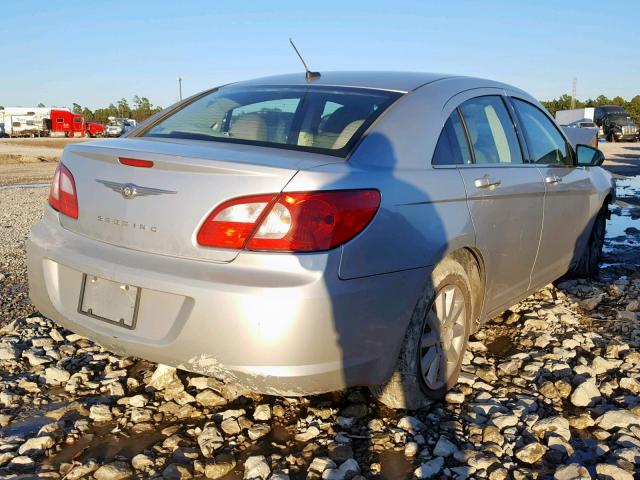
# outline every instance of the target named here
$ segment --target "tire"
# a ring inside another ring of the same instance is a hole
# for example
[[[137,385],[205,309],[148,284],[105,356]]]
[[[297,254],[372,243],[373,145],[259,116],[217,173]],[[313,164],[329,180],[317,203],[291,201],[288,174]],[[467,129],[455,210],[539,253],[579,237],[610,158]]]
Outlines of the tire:
[[[606,222],[608,215],[608,205],[604,204],[596,216],[591,232],[588,243],[582,255],[575,266],[569,272],[568,276],[574,278],[597,278],[599,274],[599,262],[602,252],[606,230]]]
[[[616,143],[616,138],[614,134],[610,134],[610,140],[608,140],[612,143]]]
[[[423,290],[413,312],[394,371],[388,381],[383,385],[370,387],[372,394],[382,403],[390,408],[414,410],[427,406],[434,400],[441,400],[451,387],[456,384],[471,330],[472,316],[471,282],[467,273],[460,263],[453,258],[447,257],[441,261],[433,271],[431,280]],[[448,326],[443,327],[447,312],[449,317]],[[446,357],[446,369],[441,368],[442,361]],[[450,344],[449,355],[443,354]],[[435,360],[438,354],[442,356]],[[458,315],[451,315],[457,311]]]

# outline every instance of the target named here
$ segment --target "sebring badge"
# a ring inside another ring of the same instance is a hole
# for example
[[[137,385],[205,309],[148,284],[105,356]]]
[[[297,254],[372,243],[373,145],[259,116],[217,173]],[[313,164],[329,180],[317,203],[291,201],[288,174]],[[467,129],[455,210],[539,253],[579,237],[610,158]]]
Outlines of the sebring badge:
[[[121,183],[98,179],[95,180],[97,182],[114,191],[121,194],[126,199],[132,199],[141,196],[146,196],[168,194],[175,194],[178,192],[141,186],[130,183]]]

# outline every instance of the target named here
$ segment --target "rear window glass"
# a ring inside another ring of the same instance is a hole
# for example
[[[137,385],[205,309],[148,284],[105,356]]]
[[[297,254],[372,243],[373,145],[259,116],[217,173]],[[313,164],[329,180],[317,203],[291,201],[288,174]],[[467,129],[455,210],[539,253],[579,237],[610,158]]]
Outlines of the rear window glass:
[[[192,139],[249,144],[296,149],[342,156],[346,154],[370,124],[401,94],[394,92],[364,89],[325,87],[224,87],[193,101],[147,130],[144,136],[148,137]]]

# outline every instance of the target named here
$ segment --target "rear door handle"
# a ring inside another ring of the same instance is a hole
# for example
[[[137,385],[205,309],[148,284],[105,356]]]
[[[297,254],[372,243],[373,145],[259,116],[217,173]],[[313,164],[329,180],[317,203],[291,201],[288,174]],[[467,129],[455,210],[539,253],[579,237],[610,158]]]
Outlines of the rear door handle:
[[[550,184],[557,184],[562,182],[562,178],[554,175],[555,176],[549,176],[545,178],[545,183]]]
[[[483,177],[475,179],[474,184],[476,188],[481,189],[495,187],[501,184],[501,180],[495,179],[488,175],[483,176]]]

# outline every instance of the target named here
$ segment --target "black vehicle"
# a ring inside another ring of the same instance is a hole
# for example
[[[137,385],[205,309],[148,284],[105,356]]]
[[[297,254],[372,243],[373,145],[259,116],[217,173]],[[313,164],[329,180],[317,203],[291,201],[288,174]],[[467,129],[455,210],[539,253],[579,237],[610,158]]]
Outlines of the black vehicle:
[[[607,105],[603,106],[595,107],[594,116],[594,122],[601,128],[605,138],[610,142],[627,141],[637,141],[639,133],[635,122],[621,106]]]

